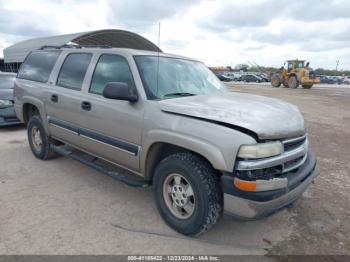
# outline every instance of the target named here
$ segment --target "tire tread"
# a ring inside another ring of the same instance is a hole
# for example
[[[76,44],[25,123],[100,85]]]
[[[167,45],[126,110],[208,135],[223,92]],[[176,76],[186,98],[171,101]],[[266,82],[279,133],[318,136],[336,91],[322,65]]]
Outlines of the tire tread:
[[[208,211],[204,220],[200,227],[189,235],[198,236],[212,228],[219,220],[222,215],[223,211],[223,203],[222,192],[220,184],[220,178],[216,171],[212,167],[206,160],[199,156],[191,153],[176,153],[169,156],[162,160],[159,164],[163,164],[167,162],[177,161],[181,161],[187,167],[195,172],[198,176],[208,197]]]

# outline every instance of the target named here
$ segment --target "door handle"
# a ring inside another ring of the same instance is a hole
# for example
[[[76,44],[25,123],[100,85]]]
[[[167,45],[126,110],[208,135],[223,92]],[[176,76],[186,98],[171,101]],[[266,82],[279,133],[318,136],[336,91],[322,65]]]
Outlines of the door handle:
[[[51,101],[57,103],[58,101],[58,95],[53,94],[52,96],[51,94]]]
[[[81,108],[84,110],[89,111],[91,110],[91,103],[86,101],[83,101],[81,104]]]

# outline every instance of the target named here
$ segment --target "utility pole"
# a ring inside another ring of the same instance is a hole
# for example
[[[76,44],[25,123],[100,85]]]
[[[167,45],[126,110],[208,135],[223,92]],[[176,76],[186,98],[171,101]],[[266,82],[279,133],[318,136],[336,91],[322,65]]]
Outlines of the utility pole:
[[[336,61],[336,71],[338,71],[339,62],[341,61],[337,60]]]

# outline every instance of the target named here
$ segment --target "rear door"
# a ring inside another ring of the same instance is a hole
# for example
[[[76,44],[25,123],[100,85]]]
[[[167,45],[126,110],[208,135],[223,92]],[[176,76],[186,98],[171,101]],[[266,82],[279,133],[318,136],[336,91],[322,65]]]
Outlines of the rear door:
[[[87,52],[83,52],[69,53],[63,55],[58,63],[56,70],[58,72],[51,89],[47,99],[48,101],[46,106],[47,108],[49,129],[52,136],[67,143],[77,146],[79,145],[78,131],[81,114],[81,104],[83,100],[81,91],[84,84],[86,72],[89,68],[93,55]]]

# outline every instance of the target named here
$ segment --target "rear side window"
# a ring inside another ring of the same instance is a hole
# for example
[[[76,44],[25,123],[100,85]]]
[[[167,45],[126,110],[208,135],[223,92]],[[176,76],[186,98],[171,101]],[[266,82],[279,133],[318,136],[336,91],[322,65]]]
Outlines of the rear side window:
[[[57,81],[57,85],[63,87],[76,90],[81,90],[85,75],[91,60],[92,55],[85,53],[74,53],[68,55],[65,60],[61,68]]]
[[[33,52],[28,55],[24,62],[21,66],[20,71],[18,74],[18,78],[35,81],[40,82],[47,82],[50,76],[52,70],[56,62],[59,55],[60,55],[60,51],[36,51],[38,52]]]
[[[94,74],[92,78],[90,90],[91,93],[102,94],[103,90],[107,83],[112,82],[123,82],[128,84],[130,88],[134,88],[134,83],[133,79],[132,74],[127,61],[124,57],[117,55],[108,55],[106,54],[101,56],[96,66]]]

